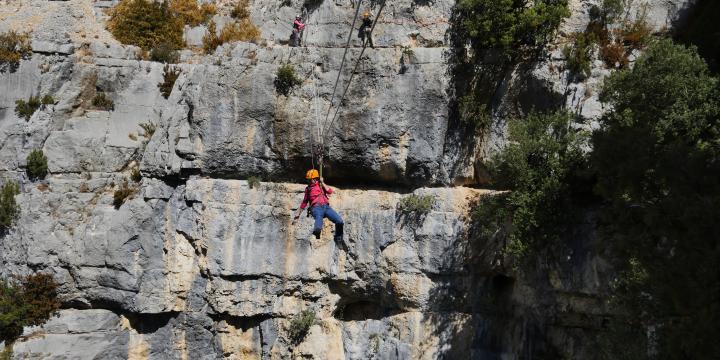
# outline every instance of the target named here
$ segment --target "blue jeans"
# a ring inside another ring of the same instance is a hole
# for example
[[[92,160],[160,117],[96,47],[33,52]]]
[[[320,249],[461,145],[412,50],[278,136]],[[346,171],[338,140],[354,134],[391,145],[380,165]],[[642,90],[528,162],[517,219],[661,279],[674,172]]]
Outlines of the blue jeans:
[[[310,210],[315,220],[313,232],[320,232],[323,226],[323,219],[326,217],[335,224],[335,237],[342,237],[343,233],[343,227],[344,223],[342,217],[329,206],[331,205],[321,205],[315,206]]]

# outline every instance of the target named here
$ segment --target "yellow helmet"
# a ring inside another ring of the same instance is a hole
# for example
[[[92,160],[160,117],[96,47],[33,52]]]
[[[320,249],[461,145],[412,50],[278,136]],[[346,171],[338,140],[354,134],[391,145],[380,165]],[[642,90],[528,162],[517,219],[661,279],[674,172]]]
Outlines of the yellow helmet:
[[[306,174],[306,179],[310,180],[311,179],[319,178],[319,172],[315,169],[310,169],[312,170],[308,170]]]
[[[365,18],[368,18],[370,15],[371,14],[367,11],[366,10],[363,14],[364,19]]]

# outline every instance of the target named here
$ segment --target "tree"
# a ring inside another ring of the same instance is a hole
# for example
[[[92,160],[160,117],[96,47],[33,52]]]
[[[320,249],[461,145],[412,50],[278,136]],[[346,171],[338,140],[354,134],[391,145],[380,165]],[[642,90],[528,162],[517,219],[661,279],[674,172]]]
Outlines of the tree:
[[[617,72],[608,78],[600,98],[614,109],[602,119],[602,128],[593,135],[592,165],[598,176],[597,192],[608,202],[604,214],[603,231],[620,260],[618,265],[624,274],[617,283],[617,304],[628,314],[621,325],[641,339],[625,338],[616,350],[622,352],[627,344],[646,343],[663,359],[692,358],[717,358],[720,354],[720,326],[720,210],[717,206],[720,201],[720,97],[718,93],[718,80],[710,75],[707,66],[694,49],[673,44],[671,40],[661,40],[651,45],[631,70]],[[654,338],[647,338],[649,327],[654,329]]]

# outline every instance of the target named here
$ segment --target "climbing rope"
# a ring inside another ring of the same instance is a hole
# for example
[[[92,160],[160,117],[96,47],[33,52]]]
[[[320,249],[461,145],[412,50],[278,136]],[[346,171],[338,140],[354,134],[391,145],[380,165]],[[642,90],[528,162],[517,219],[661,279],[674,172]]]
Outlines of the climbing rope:
[[[362,49],[358,58],[357,59],[349,80],[344,90],[332,119],[328,126],[324,127],[324,132],[322,137],[321,144],[324,144],[324,141],[329,131],[337,118],[343,102],[351,84],[358,67],[362,59],[364,52],[367,47],[367,43],[372,34],[384,8],[386,4],[386,1],[383,2],[374,21],[369,34],[364,40]]]
[[[357,18],[358,18],[362,0],[359,0],[357,6],[357,7],[350,30],[348,38],[341,63],[336,79],[327,113],[324,122],[326,122],[330,114],[332,108],[335,95],[346,59],[350,43],[352,39],[353,34]],[[321,146],[323,143],[321,138],[321,140]]]

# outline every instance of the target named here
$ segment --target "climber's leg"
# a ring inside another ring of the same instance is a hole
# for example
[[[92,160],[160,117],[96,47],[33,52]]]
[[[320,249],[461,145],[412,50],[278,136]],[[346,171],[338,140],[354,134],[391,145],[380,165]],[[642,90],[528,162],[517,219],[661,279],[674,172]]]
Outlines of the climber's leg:
[[[311,212],[315,220],[313,230],[313,234],[316,238],[320,238],[321,231],[323,226],[323,220],[325,216],[325,209],[326,205],[320,205],[318,206],[313,206],[312,210]]]
[[[341,216],[336,212],[328,205],[325,211],[325,217],[326,217],[335,224],[335,238],[342,238],[343,234],[344,222]]]

